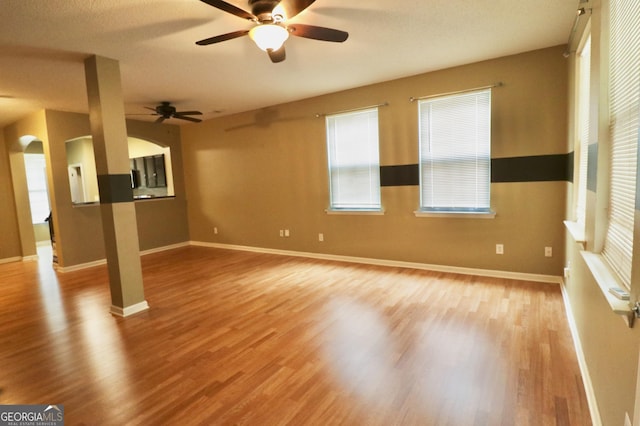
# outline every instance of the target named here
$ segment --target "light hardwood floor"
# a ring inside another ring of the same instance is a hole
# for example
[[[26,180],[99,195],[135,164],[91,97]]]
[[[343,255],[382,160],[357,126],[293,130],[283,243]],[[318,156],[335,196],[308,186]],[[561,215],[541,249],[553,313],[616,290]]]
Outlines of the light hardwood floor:
[[[556,285],[344,263],[194,247],[187,247],[142,257],[146,297],[152,309],[125,319],[111,317],[107,272],[104,266],[68,273],[54,273],[48,262],[22,262],[0,265],[0,404],[64,404],[66,424],[106,425],[213,424],[288,425],[591,425],[583,386],[564,312],[560,288]]]

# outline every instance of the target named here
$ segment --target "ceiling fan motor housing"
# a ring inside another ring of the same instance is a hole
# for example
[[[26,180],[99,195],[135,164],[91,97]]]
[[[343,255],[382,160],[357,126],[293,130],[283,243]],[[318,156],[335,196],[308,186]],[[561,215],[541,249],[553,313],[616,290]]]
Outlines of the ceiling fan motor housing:
[[[249,0],[249,5],[251,8],[253,15],[259,18],[259,22],[269,21],[273,21],[272,12],[279,2],[278,0]]]
[[[176,109],[175,107],[170,105],[170,102],[163,101],[165,102],[161,102],[161,104],[156,107],[156,112],[160,115],[166,118],[170,118],[172,116],[176,113]]]

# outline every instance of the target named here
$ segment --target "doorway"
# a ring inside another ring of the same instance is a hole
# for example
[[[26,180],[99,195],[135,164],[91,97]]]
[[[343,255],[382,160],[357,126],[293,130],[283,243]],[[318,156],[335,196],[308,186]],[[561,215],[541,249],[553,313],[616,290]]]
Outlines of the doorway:
[[[51,247],[50,218],[51,210],[49,198],[49,190],[47,181],[46,162],[45,156],[43,150],[42,142],[38,140],[34,140],[25,148],[24,155],[24,162],[27,191],[31,222],[38,254],[40,254],[39,247]]]
[[[85,189],[83,173],[82,164],[74,164],[68,166],[68,172],[69,178],[72,203],[77,204],[86,202],[86,193]]]

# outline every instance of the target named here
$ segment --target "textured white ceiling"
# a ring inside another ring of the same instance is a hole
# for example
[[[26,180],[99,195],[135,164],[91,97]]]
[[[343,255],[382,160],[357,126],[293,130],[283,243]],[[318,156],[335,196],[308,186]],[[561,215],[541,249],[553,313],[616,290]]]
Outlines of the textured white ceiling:
[[[251,23],[212,7],[198,0],[2,0],[0,12],[0,128],[29,113],[43,108],[87,113],[83,60],[89,55],[96,54],[120,61],[126,113],[130,114],[150,112],[143,109],[164,100],[172,101],[180,110],[203,110],[205,119],[227,114],[254,109],[425,72],[567,43],[579,0],[363,0],[357,1],[319,0],[289,22],[331,27],[349,32],[350,38],[344,43],[331,43],[293,37],[286,42],[287,60],[276,65],[246,37],[208,46],[196,46],[195,41],[223,33],[250,28]],[[246,1],[230,0],[231,4],[249,11]],[[184,122],[168,120],[176,125]]]

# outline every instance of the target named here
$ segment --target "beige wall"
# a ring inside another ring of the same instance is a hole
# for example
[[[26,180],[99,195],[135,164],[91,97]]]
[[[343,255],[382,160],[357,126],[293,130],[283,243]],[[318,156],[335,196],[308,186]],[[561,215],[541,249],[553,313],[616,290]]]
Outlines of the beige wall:
[[[327,215],[328,184],[324,119],[314,117],[318,113],[328,113],[387,102],[391,105],[379,109],[381,165],[418,164],[417,104],[409,98],[479,87],[503,81],[504,86],[493,90],[492,158],[528,156],[566,153],[567,65],[561,46],[382,83],[256,111],[216,119],[182,129],[189,204],[189,221],[192,240],[301,251],[549,275],[562,275],[564,235],[562,226],[567,182],[492,183],[492,207],[497,213],[496,219],[418,218],[413,215],[419,204],[419,186],[382,187],[383,216]],[[544,258],[544,246],[554,246],[556,256]],[[504,243],[505,255],[495,255],[495,243]],[[290,238],[279,238],[279,229],[290,229]],[[324,233],[325,242],[318,242],[318,233]],[[273,117],[271,124],[260,119],[265,116]]]
[[[571,277],[565,280],[565,288],[582,347],[587,367],[603,425],[623,425],[626,412],[631,419],[633,414],[640,339],[637,325],[633,328],[628,327],[622,317],[613,313],[580,253],[581,245],[574,243],[571,236],[567,231],[567,259],[571,267]]]
[[[4,137],[4,132],[0,131],[0,206],[0,236],[0,262],[4,259],[12,259],[22,256],[15,202],[12,185],[12,180],[9,161],[9,152],[7,144]]]
[[[49,191],[53,210],[59,262],[61,266],[67,267],[104,259],[105,255],[102,231],[100,205],[73,205],[71,201],[67,165],[65,141],[89,135],[90,129],[88,115],[55,111],[43,111],[7,127],[5,131],[5,140],[10,141],[17,140],[21,135],[32,134],[42,140],[48,167]],[[164,200],[149,200],[136,202],[136,210],[141,251],[188,241],[188,232],[180,140],[180,130],[177,126],[167,125],[157,125],[153,123],[128,121],[127,125],[130,135],[171,147],[176,197]],[[35,248],[35,240],[32,235],[32,242],[26,242]]]

